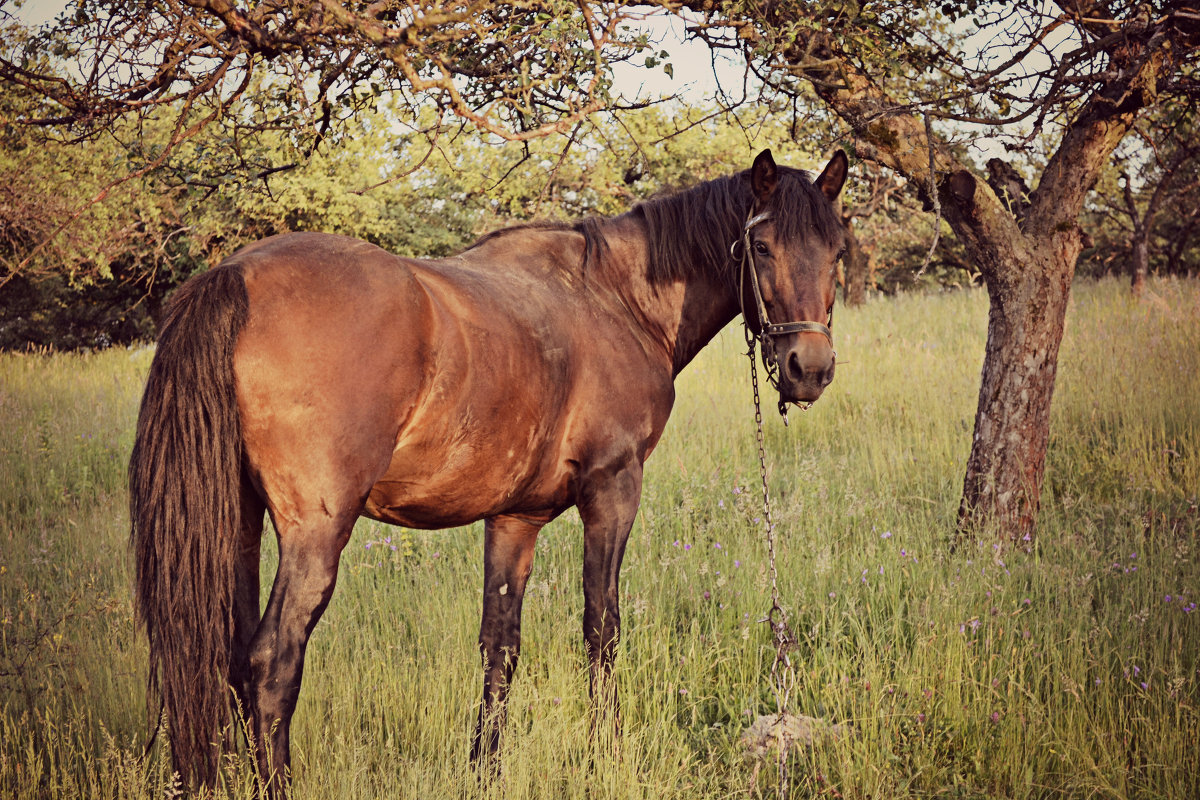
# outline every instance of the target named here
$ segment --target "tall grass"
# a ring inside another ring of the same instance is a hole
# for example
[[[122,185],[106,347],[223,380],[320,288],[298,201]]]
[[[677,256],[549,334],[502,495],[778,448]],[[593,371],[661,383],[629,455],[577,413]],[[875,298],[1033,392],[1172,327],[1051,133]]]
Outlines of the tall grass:
[[[1029,553],[979,543],[949,549],[973,420],[988,302],[981,292],[897,298],[838,313],[839,376],[823,399],[784,428],[768,409],[767,440],[783,602],[799,644],[791,651],[792,710],[842,725],[843,735],[792,756],[788,777],[795,797],[1200,797],[1195,743],[1200,739],[1200,590],[1196,548],[1200,525],[1200,283],[1153,283],[1150,300],[1135,304],[1117,283],[1077,285],[1062,352],[1039,537]],[[739,330],[731,327],[680,377],[674,418],[647,469],[645,496],[622,570],[623,636],[617,670],[625,728],[620,739],[591,734],[581,640],[581,525],[572,513],[543,531],[525,606],[523,646],[498,781],[480,784],[466,759],[481,680],[475,643],[482,581],[480,529],[420,533],[362,521],[344,554],[338,590],[312,641],[293,737],[297,797],[631,798],[775,796],[774,763],[757,772],[738,739],[753,717],[775,710],[769,675],[775,652],[766,624],[769,590],[749,384]],[[124,470],[149,350],[0,358],[0,797],[158,797],[177,793],[161,739],[143,755],[148,718],[143,697],[145,648],[132,623]],[[221,795],[252,795],[252,778],[234,763]],[[262,580],[273,577],[274,555],[266,553]]]

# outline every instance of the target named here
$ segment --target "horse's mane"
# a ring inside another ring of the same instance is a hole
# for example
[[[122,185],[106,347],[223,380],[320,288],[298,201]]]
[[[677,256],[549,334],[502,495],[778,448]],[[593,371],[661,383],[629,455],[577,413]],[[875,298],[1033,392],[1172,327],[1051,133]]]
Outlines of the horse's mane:
[[[749,169],[675,193],[661,195],[639,203],[628,213],[642,217],[648,230],[650,255],[647,277],[653,283],[675,280],[698,272],[715,271],[730,282],[735,281],[733,260],[729,253],[730,244],[739,239],[753,203]],[[842,235],[841,224],[832,208],[804,171],[780,166],[778,184],[767,211],[771,213],[777,234],[786,242],[815,235],[828,244],[838,243]],[[581,234],[585,239],[584,270],[607,250],[602,218],[589,217],[575,222],[532,222],[489,232],[466,249],[473,249],[497,238],[529,230],[571,231]]]
[[[733,283],[734,261],[730,254],[730,245],[739,239],[753,203],[750,172],[745,171],[707,182],[679,193],[653,198],[638,205],[629,213],[642,216],[647,226],[650,242],[649,279],[653,282],[673,280],[700,271],[713,270]],[[815,235],[830,245],[841,240],[842,227],[830,204],[821,194],[804,171],[780,166],[778,184],[767,211],[771,214],[777,235],[787,242]]]

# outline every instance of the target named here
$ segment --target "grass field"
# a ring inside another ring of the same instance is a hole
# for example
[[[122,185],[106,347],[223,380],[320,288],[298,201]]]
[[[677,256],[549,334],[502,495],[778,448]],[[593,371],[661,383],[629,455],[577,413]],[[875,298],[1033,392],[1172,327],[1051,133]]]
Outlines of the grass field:
[[[767,435],[783,597],[795,635],[792,710],[842,725],[844,734],[791,757],[792,797],[896,798],[915,797],[1200,797],[1200,510],[1200,282],[1163,281],[1139,305],[1113,282],[1077,285],[1062,351],[1039,537],[1030,553],[975,543],[948,550],[973,421],[988,304],[982,292],[903,297],[838,312],[839,376],[821,401],[785,429],[771,413]],[[775,710],[768,675],[774,652],[763,617],[769,601],[750,390],[740,331],[731,327],[680,377],[675,414],[647,470],[645,495],[622,572],[624,630],[617,670],[625,725],[620,742],[590,736],[580,624],[581,527],[573,512],[545,529],[525,605],[523,646],[499,780],[480,785],[467,758],[481,680],[476,645],[482,579],[480,528],[420,533],[362,521],[346,550],[337,592],[314,636],[292,734],[297,798],[720,798],[777,795],[773,760],[757,776],[738,739],[753,717]],[[0,358],[0,798],[157,798],[176,795],[161,739],[145,756],[144,644],[132,620],[124,477],[137,404],[150,350]],[[251,780],[235,770],[220,793],[246,797]],[[269,551],[262,579],[274,575]]]

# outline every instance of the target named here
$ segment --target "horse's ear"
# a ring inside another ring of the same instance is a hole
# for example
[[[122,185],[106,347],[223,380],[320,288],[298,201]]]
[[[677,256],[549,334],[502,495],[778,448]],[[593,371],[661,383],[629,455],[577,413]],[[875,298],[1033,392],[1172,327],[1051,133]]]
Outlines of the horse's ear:
[[[843,150],[837,150],[815,182],[815,184],[832,204],[837,199],[843,187],[848,171],[848,159]]]
[[[755,159],[751,169],[751,181],[752,189],[757,200],[765,203],[773,193],[777,185],[778,179],[778,171],[770,150],[765,148]]]

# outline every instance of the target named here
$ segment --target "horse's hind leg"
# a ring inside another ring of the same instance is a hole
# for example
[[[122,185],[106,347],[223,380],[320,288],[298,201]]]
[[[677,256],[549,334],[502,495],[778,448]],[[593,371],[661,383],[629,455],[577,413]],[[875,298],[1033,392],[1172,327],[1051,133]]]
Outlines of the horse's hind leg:
[[[306,515],[298,520],[286,521],[274,514],[279,544],[279,567],[263,616],[251,643],[249,659],[252,674],[253,720],[259,770],[273,796],[285,794],[290,775],[290,724],[300,690],[306,648],[310,635],[334,592],[340,555],[349,538],[357,513],[347,512],[333,517],[326,513]]]
[[[505,702],[519,653],[521,633],[521,611],[526,584],[531,570],[535,544],[541,524],[514,517],[494,517],[485,521],[484,579],[483,608],[479,642],[484,668],[483,697],[471,754],[472,761],[496,752],[505,715]]]

